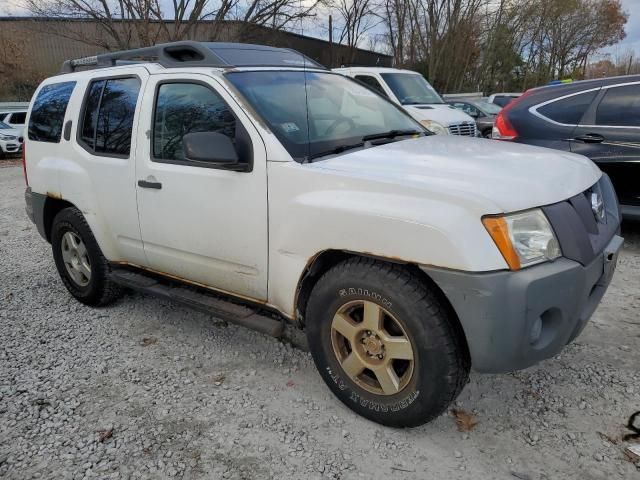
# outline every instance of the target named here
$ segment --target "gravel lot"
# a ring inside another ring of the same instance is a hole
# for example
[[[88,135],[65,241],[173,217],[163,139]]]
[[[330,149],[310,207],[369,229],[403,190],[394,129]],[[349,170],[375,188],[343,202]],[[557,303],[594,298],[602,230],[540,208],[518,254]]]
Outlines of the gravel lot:
[[[59,279],[48,246],[24,214],[23,180],[20,166],[0,166],[0,478],[207,478],[260,479],[267,478],[522,479],[583,479],[640,478],[640,469],[625,458],[624,425],[631,413],[640,409],[640,225],[627,226],[624,233],[627,240],[613,284],[584,334],[561,355],[525,371],[507,375],[473,375],[459,399],[458,407],[474,414],[478,424],[470,432],[458,432],[453,416],[445,414],[429,425],[409,430],[386,429],[355,415],[335,399],[321,381],[308,354],[276,340],[164,301],[132,293],[106,309],[91,309],[72,300]]]

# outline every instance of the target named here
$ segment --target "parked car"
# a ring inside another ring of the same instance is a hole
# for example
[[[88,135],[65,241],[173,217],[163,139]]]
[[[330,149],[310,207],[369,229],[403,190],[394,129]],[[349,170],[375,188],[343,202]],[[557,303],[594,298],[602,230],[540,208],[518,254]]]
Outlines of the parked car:
[[[421,74],[413,71],[390,68],[368,67],[333,68],[333,71],[354,78],[402,107],[410,115],[431,131],[437,134],[449,134],[467,136],[476,136],[477,132],[474,119],[464,113],[456,110],[446,103],[438,93]]]
[[[501,107],[495,104],[479,99],[457,99],[454,98],[448,99],[448,103],[454,107],[460,109],[470,116],[475,119],[477,127],[481,135],[485,138],[491,138],[494,120],[496,115],[500,112]]]
[[[613,274],[620,245],[618,209],[611,183],[591,161],[580,155],[506,143],[431,134],[401,108],[352,79],[332,72],[293,50],[244,44],[180,42],[65,62],[63,73],[45,80],[36,91],[29,110],[25,157],[26,212],[49,243],[62,283],[76,300],[95,307],[117,299],[123,286],[158,295],[275,336],[281,335],[286,321],[305,329],[312,357],[329,389],[352,410],[374,421],[391,426],[416,426],[445,412],[467,382],[470,367],[481,372],[503,372],[524,368],[557,354],[580,333],[602,298]],[[599,199],[593,212],[589,198]]]
[[[501,107],[505,106],[515,99],[522,95],[522,93],[496,93],[489,96],[487,100],[490,104],[491,103],[495,104]]]
[[[0,121],[4,122],[13,128],[20,131],[20,135],[23,135],[24,128],[27,111],[23,110],[21,111],[12,111],[0,112]]]
[[[532,89],[503,109],[496,119],[493,136],[504,140],[541,146],[582,154],[590,158],[611,178],[618,195],[624,217],[631,219],[640,219],[640,147],[640,75],[635,75],[574,82]]]
[[[13,128],[5,123],[0,121],[0,157],[11,155],[16,155],[22,151],[22,147],[23,139],[21,131]]]

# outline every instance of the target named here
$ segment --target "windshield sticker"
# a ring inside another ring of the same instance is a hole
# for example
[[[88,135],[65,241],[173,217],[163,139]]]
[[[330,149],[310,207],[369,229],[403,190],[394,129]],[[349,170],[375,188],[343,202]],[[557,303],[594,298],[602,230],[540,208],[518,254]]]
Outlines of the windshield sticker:
[[[282,122],[281,127],[285,133],[291,133],[296,132],[300,130],[298,126],[295,123],[291,122],[286,122],[288,123],[283,123]]]

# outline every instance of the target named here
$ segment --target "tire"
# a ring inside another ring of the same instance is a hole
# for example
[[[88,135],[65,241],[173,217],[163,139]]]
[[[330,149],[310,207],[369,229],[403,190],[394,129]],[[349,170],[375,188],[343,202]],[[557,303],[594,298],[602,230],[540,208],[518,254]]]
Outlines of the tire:
[[[121,288],[108,278],[110,268],[97,243],[82,213],[76,208],[70,207],[62,210],[56,215],[53,221],[51,233],[51,242],[54,260],[59,274],[67,290],[79,301],[90,306],[101,306],[109,304],[118,298],[122,292]],[[74,237],[77,244],[73,245]]]
[[[310,351],[324,381],[336,396],[353,411],[375,422],[391,427],[414,427],[428,422],[443,413],[459,394],[467,382],[470,365],[468,350],[457,320],[451,316],[445,306],[425,283],[401,266],[358,257],[347,260],[334,267],[322,276],[311,293],[306,312],[306,329]],[[377,331],[367,329],[376,323],[383,327]],[[364,364],[368,367],[354,377],[353,372],[359,372]],[[395,376],[388,374],[390,368]]]
[[[490,129],[486,130],[482,133],[483,138],[490,139],[492,138],[492,130]]]

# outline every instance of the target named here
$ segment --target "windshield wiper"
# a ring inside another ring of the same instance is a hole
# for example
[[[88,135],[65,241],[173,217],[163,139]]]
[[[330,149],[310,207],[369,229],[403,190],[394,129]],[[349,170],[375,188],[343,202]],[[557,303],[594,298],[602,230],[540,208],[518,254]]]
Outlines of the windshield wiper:
[[[387,138],[392,139],[399,136],[415,135],[419,135],[425,133],[417,130],[389,130],[391,131],[375,134],[367,135],[361,138],[363,142],[378,139],[385,139]]]
[[[306,163],[314,159],[325,156],[333,154],[338,154],[350,149],[352,149],[364,146],[364,138],[363,141],[354,144],[340,145],[332,149],[325,151],[319,152],[309,155],[306,159]]]

